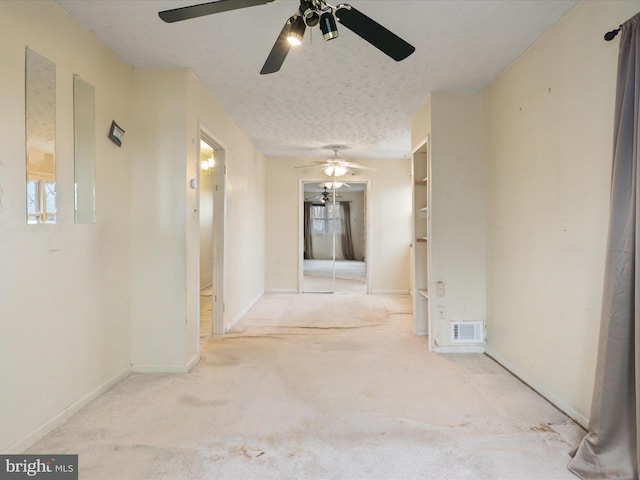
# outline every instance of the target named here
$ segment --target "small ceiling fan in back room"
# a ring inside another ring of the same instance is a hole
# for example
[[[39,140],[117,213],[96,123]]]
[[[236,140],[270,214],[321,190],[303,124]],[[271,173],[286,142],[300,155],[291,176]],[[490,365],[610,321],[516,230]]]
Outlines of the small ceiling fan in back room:
[[[333,6],[323,0],[300,0],[300,5],[293,15],[287,20],[260,72],[262,74],[269,74],[279,71],[291,47],[301,44],[306,27],[319,26],[325,40],[332,40],[339,36],[335,19],[342,25],[349,29],[396,61],[401,61],[413,53],[415,48],[404,40],[352,6],[344,3]],[[158,15],[164,22],[171,23],[233,10],[273,3],[278,0],[220,0],[211,2],[161,11]]]
[[[296,166],[294,168],[298,168],[321,167],[327,176],[337,178],[351,172],[355,175],[354,170],[358,169],[375,171],[375,168],[369,167],[358,163],[345,160],[338,157],[338,151],[349,148],[342,145],[329,145],[323,148],[332,149],[334,153],[334,158],[329,158],[323,161],[317,160],[313,160],[313,164]]]
[[[322,205],[326,205],[332,202],[332,198],[341,198],[341,195],[335,195],[334,191],[328,189],[332,187],[330,187],[325,184],[320,184],[323,185],[323,191],[316,195],[310,197],[306,197],[304,201],[319,201]],[[346,186],[346,184],[342,184],[341,186]],[[320,205],[320,203],[317,204]]]

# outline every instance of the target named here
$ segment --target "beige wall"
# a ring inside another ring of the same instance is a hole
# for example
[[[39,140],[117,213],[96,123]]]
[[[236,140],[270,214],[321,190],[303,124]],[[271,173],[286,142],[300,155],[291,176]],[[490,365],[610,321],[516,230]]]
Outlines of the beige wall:
[[[482,128],[482,96],[475,94],[433,94],[431,100],[431,123],[432,127],[431,146],[431,222],[432,276],[430,280],[430,294],[436,292],[435,283],[439,281],[445,284],[445,296],[430,295],[431,306],[437,309],[441,304],[446,310],[446,318],[442,321],[432,314],[436,327],[434,332],[434,342],[436,346],[450,345],[449,321],[484,321],[486,317],[485,197]]]
[[[3,99],[0,114],[0,232],[0,271],[12,273],[0,276],[0,377],[4,385],[0,411],[0,452],[20,452],[130,372],[131,368],[142,371],[185,371],[198,359],[199,229],[197,190],[189,188],[189,180],[197,177],[199,166],[197,155],[201,128],[227,151],[226,285],[226,325],[235,322],[264,291],[264,158],[187,69],[133,70],[52,2],[0,2],[0,85]],[[58,224],[27,226],[25,207],[24,67],[26,45],[57,64],[57,180]],[[97,223],[74,225],[72,81],[74,73],[95,86],[96,103]],[[109,141],[106,134],[113,119],[127,131],[121,149]]]
[[[225,194],[226,212],[224,259],[224,329],[228,330],[245,314],[264,292],[265,252],[265,158],[247,136],[229,117],[193,74],[189,72],[188,109],[188,137],[187,178],[196,178],[199,167],[197,131],[202,130],[225,151],[226,177],[226,190]],[[199,234],[199,220],[192,213],[198,206],[195,190],[187,189],[187,210],[189,220],[187,224],[187,279],[188,298],[199,297],[196,270],[199,259],[198,252],[194,250],[195,239]],[[187,339],[197,338],[197,323],[189,322]],[[189,318],[195,318],[200,313],[188,311]],[[195,302],[189,301],[188,306],[194,306]]]
[[[130,360],[131,252],[131,170],[133,137],[128,134],[131,123],[132,69],[52,2],[6,2],[0,2],[0,209],[0,375],[3,387],[0,402],[0,452],[19,452],[63,421],[88,401],[128,373]],[[25,187],[24,78],[26,45],[55,63],[57,68],[57,146],[56,150],[58,221],[56,225],[25,225]],[[72,94],[74,73],[95,87],[96,137],[96,190],[97,224],[74,224],[73,125]],[[106,136],[114,118],[127,132],[122,148],[116,147]]]
[[[133,255],[132,362],[134,371],[186,371],[197,360],[199,313],[197,309],[200,286],[199,266],[200,258],[198,246],[200,237],[199,205],[196,190],[189,187],[190,180],[198,178],[200,160],[198,154],[201,129],[224,150],[227,171],[225,243],[224,256],[224,323],[227,328],[235,323],[263,293],[264,269],[264,208],[264,157],[211,97],[193,74],[188,69],[141,69],[134,72],[134,131],[138,139],[134,162],[134,181],[139,186],[134,193]],[[148,212],[150,198],[158,210]]]
[[[487,188],[488,341],[486,350],[566,411],[585,424],[590,408],[598,336],[609,201],[614,97],[618,42],[604,42],[601,36],[640,10],[640,2],[634,1],[584,1],[567,14],[558,25],[488,87],[484,93]]]
[[[438,93],[432,95],[414,116],[412,123],[413,149],[417,149],[430,134],[431,164],[431,203],[428,210],[431,220],[431,230],[429,236],[429,246],[431,250],[431,264],[429,285],[430,319],[433,345],[438,350],[452,347],[449,324],[453,321],[484,321],[486,317],[485,248],[485,197],[482,130],[482,97],[478,94],[456,94]],[[437,296],[436,282],[443,282],[445,286],[445,296]],[[444,306],[445,318],[436,313]]]
[[[430,94],[412,118],[411,127],[412,150],[414,151],[427,141],[427,137],[431,134],[431,97]]]
[[[187,181],[185,168],[187,143],[187,85],[189,74],[187,69],[136,69],[134,73],[133,120],[130,133],[135,140],[133,147],[133,180],[135,186],[132,205],[133,222],[132,227],[132,352],[131,363],[135,371],[182,371],[191,359],[187,359],[184,343],[175,340],[185,337],[186,311],[186,199]]]
[[[409,160],[382,161],[378,160],[356,160],[361,163],[374,167],[376,170],[348,177],[354,181],[370,181],[369,197],[370,249],[367,266],[370,271],[370,287],[373,293],[407,293],[409,289],[409,246],[411,242],[411,188]],[[313,159],[277,158],[268,158],[266,164],[266,199],[264,206],[267,212],[265,289],[276,291],[298,291],[299,259],[302,255],[300,232],[300,180],[326,181],[320,169],[294,169],[298,165],[310,163]]]

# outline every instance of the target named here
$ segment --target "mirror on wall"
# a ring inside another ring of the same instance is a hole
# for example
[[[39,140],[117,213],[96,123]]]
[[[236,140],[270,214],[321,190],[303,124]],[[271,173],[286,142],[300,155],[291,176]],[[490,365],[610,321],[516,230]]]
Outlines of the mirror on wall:
[[[304,201],[303,199],[303,272],[302,291],[310,293],[367,293],[366,264],[366,183],[354,182],[345,183],[337,182],[303,182]]]
[[[55,224],[57,213],[56,196],[55,133],[56,105],[56,73],[55,64],[27,47],[26,52],[25,85],[26,147],[27,199],[27,224]]]
[[[75,216],[75,223],[95,223],[95,138],[95,91],[92,85],[75,76],[73,82],[74,139],[74,178],[75,190],[74,194]]]

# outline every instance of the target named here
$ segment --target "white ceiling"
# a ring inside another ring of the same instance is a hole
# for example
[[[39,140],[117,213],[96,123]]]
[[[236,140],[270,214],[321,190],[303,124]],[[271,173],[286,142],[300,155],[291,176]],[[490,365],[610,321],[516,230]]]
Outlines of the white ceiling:
[[[189,67],[234,120],[266,156],[307,157],[332,156],[325,146],[335,144],[349,146],[341,158],[404,158],[410,155],[410,120],[431,92],[476,92],[481,90],[575,5],[577,0],[348,0],[350,4],[415,46],[417,51],[403,62],[396,62],[338,23],[340,37],[326,43],[317,28],[307,29],[302,47],[291,50],[281,70],[273,75],[259,75],[260,70],[287,18],[295,12],[299,1],[288,0],[167,24],[158,19],[157,11],[205,2],[194,0],[85,0],[56,0],[59,5],[113,49],[126,61],[136,67]]]

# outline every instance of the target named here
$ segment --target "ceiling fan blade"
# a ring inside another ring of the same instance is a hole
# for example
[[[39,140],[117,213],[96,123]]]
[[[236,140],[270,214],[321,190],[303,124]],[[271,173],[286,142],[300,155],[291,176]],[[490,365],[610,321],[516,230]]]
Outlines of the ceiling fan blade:
[[[312,164],[314,165],[309,165],[295,166],[292,168],[308,168],[320,166],[316,164]]]
[[[305,168],[318,167],[322,167],[322,168],[330,166],[334,166],[334,164],[326,162],[320,161],[315,161],[314,159],[314,164],[308,165],[296,166],[293,168]]]
[[[412,54],[416,49],[404,40],[375,21],[348,4],[341,4],[336,7],[335,15],[340,23],[383,52],[395,60],[400,61]]]
[[[353,162],[344,161],[342,164],[345,167],[351,169],[355,169],[370,170],[372,171],[376,170],[375,168],[366,166],[364,165]]]
[[[158,13],[159,17],[165,22],[170,23],[181,21],[207,15],[224,12],[237,9],[270,3],[274,0],[219,0],[217,1],[183,7],[162,11]]]
[[[279,71],[290,49],[291,45],[287,39],[293,25],[291,17],[285,24],[269,54],[259,74],[269,74]],[[304,32],[305,26],[302,22],[302,35]]]

